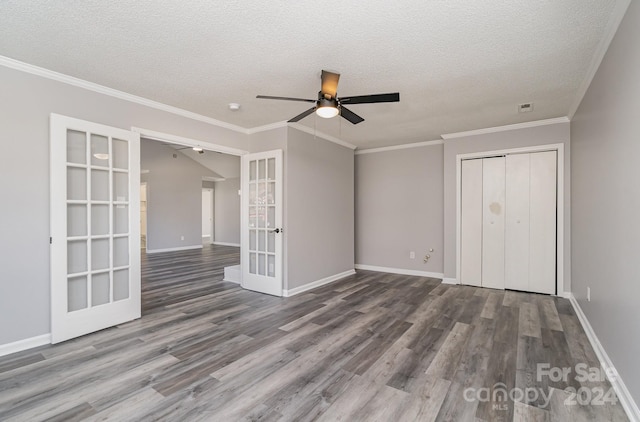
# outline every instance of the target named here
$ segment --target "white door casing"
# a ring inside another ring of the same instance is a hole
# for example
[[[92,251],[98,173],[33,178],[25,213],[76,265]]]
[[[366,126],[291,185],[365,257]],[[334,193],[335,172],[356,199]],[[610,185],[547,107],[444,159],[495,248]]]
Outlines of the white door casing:
[[[242,229],[241,246],[242,288],[282,297],[283,291],[283,188],[282,149],[245,155],[242,158],[242,215],[241,219]]]
[[[50,121],[51,286],[51,328],[52,344],[139,318],[141,314],[140,257],[140,143],[138,134],[129,131],[53,114]]]

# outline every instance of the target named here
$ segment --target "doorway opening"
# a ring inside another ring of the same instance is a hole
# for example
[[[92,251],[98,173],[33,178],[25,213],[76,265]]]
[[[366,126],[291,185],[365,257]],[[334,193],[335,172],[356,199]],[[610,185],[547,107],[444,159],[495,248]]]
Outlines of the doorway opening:
[[[210,188],[202,188],[202,241],[203,245],[212,244],[214,243],[215,235],[214,226],[214,189]]]
[[[219,265],[229,266],[240,264],[240,197],[238,193],[240,186],[240,156],[245,152],[223,148],[219,151],[199,146],[196,141],[135,129],[140,135],[141,182],[145,185],[146,194],[140,196],[147,202],[140,207],[146,211],[140,222],[145,221],[146,249],[142,249],[141,262],[143,276],[142,315],[167,304],[165,294],[161,301],[154,292],[168,288],[172,289],[171,300],[179,301],[183,294],[201,283],[205,294],[204,286],[215,286],[221,279],[225,269]],[[173,270],[169,275],[164,269],[172,263],[173,268],[182,268],[188,261],[190,270],[178,274]]]

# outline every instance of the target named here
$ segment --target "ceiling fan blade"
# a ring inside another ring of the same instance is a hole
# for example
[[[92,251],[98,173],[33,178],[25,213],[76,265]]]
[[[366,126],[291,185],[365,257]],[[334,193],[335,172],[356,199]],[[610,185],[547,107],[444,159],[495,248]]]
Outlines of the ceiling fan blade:
[[[340,76],[340,74],[331,72],[330,71],[322,70],[321,80],[322,79],[321,91],[323,95],[328,95],[332,98],[336,98],[337,93],[337,89]]]
[[[345,97],[339,99],[340,103],[343,104],[353,105],[354,104],[377,103],[390,102],[399,102],[399,93],[394,93],[378,94],[357,96]]]
[[[341,116],[353,124],[357,124],[365,120],[365,119],[351,111],[342,105],[340,108],[340,112]]]
[[[288,122],[297,122],[307,116],[311,114],[315,111],[316,107],[312,107],[304,112],[292,118],[293,119],[288,120]]]
[[[256,98],[261,99],[283,100],[292,101],[298,101],[315,103],[318,100],[306,99],[289,97],[269,96],[261,95],[257,95]]]

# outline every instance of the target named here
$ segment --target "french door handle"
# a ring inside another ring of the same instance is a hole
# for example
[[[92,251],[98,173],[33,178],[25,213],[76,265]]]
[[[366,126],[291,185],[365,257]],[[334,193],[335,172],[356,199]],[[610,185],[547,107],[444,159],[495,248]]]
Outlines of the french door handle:
[[[284,230],[280,228],[275,228],[277,229],[271,230],[272,233],[276,233],[276,234],[284,231]]]

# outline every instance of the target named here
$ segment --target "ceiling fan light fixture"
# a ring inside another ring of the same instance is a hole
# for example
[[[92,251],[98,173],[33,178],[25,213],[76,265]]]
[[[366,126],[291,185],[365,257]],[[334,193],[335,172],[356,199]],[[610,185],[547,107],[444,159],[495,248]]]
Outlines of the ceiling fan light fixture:
[[[339,111],[337,107],[333,106],[321,106],[323,107],[318,107],[316,110],[316,114],[321,117],[324,118],[332,118],[338,115]]]
[[[324,98],[320,97],[317,103],[316,111],[315,111],[317,115],[323,118],[333,118],[339,114],[339,110],[335,100],[331,99]]]

